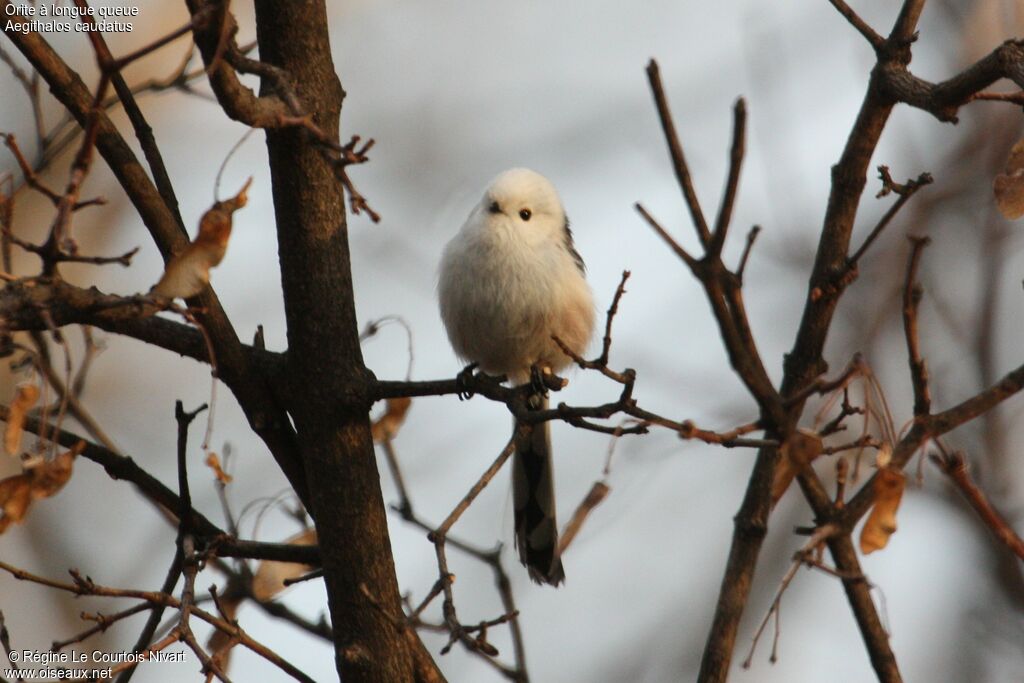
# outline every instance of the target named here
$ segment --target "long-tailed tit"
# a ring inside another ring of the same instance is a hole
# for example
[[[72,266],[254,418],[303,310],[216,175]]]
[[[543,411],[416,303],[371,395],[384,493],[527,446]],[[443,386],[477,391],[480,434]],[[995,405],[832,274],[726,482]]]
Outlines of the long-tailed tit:
[[[456,236],[446,246],[440,268],[439,297],[441,315],[454,350],[462,359],[476,364],[487,374],[506,375],[515,386],[531,381],[533,368],[560,371],[572,361],[551,337],[556,336],[571,349],[582,356],[591,338],[595,315],[591,290],[585,279],[584,263],[574,246],[568,220],[555,189],[547,179],[534,171],[519,168],[508,170],[495,178]],[[558,585],[565,578],[559,553],[548,421],[517,441],[513,462],[513,494],[515,513],[515,537],[519,556],[534,581]],[[539,393],[531,398],[531,409],[547,409],[547,397]]]

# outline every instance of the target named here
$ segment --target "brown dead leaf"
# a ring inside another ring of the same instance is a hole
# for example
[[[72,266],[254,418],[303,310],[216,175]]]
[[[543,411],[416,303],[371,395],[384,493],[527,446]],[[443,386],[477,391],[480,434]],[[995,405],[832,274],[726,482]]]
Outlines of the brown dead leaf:
[[[591,489],[577,508],[570,520],[563,529],[559,539],[559,554],[564,553],[592,511],[601,504],[610,492],[610,487],[603,482],[598,481],[593,484]]]
[[[1024,216],[1024,138],[1015,144],[1010,153],[1004,173],[996,176],[993,187],[998,208],[1005,218],[1012,220]]]
[[[56,456],[53,460],[45,461],[29,470],[32,475],[32,499],[40,499],[52,496],[59,492],[72,476],[74,459],[84,451],[85,441],[80,441],[69,450]]]
[[[4,443],[5,450],[8,455],[15,455],[19,453],[26,415],[30,409],[34,406],[40,395],[40,389],[33,383],[23,383],[16,386],[15,395],[9,407],[9,414],[5,430]]]
[[[247,204],[247,191],[252,181],[251,176],[236,196],[230,199],[216,202],[201,218],[198,234],[193,242],[171,259],[158,283],[152,288],[151,293],[167,299],[188,298],[199,294],[209,282],[209,270],[221,262],[225,254],[231,232],[233,213]]]
[[[822,439],[814,431],[800,429],[795,432],[784,442],[780,448],[781,458],[776,470],[772,486],[772,494],[773,504],[778,502],[798,473],[807,466],[822,453],[823,447]]]
[[[0,535],[13,523],[19,523],[23,520],[32,501],[53,496],[60,491],[72,475],[74,459],[85,449],[85,441],[80,441],[72,448],[49,461],[43,461],[36,466],[27,469],[20,474],[0,480]]]
[[[10,524],[22,521],[31,502],[31,486],[28,474],[23,474],[10,477],[0,480],[0,517],[0,534],[4,533]]]
[[[226,673],[230,662],[230,657],[232,649],[239,641],[237,636],[226,633],[219,629],[214,629],[207,641],[206,648],[214,662],[220,670]],[[238,609],[243,599],[241,593],[233,593],[231,597],[221,596],[217,604],[222,615],[228,622],[234,622]]]
[[[897,531],[896,515],[905,486],[905,476],[902,471],[891,467],[883,467],[878,470],[874,484],[875,502],[871,512],[862,529],[860,539],[860,550],[865,555],[885,547],[893,533]]]
[[[205,460],[205,464],[213,470],[216,478],[220,483],[225,484],[231,483],[233,479],[231,475],[227,474],[222,468],[217,454],[211,451],[208,454]]]
[[[270,600],[285,588],[284,581],[288,579],[298,578],[314,568],[303,564],[268,560],[264,560],[260,564],[253,578],[252,589],[253,595],[257,600],[264,601]],[[296,545],[313,545],[317,543],[317,536],[314,528],[310,528],[286,540],[285,543]]]
[[[407,397],[387,399],[385,412],[372,426],[372,437],[375,443],[380,443],[391,440],[396,436],[411,405],[411,398]]]

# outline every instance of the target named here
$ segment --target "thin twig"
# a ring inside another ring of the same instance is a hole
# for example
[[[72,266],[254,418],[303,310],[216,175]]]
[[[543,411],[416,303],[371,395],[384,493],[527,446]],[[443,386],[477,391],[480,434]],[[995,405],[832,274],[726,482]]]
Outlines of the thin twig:
[[[872,244],[907,202],[920,188],[933,182],[932,174],[926,173],[920,174],[916,180],[909,180],[904,184],[899,184],[892,180],[888,167],[883,165],[878,168],[883,184],[883,188],[877,196],[882,197],[892,192],[898,195],[897,201],[889,208],[869,234],[865,241],[847,261],[847,269],[855,270],[860,260]]]
[[[872,28],[851,8],[842,0],[829,0],[831,3],[840,13],[871,45],[876,51],[880,50],[885,44],[885,39]]]
[[[17,662],[18,658],[11,656],[12,649],[9,632],[7,628],[3,612],[0,609],[0,645],[3,649],[11,668],[15,673],[19,680],[23,680],[21,676],[20,669]]]
[[[497,654],[497,650],[483,639],[470,637],[471,631],[458,620],[452,588],[454,577],[448,569],[446,550],[447,533],[469,506],[505,463],[514,451],[515,435],[491,465],[481,476],[441,525],[428,534],[428,538],[434,543],[443,598],[442,613],[449,632],[449,642],[442,650],[442,654],[446,653],[456,641],[462,642],[470,651],[484,655],[484,659],[514,680],[522,680],[516,670],[509,669],[493,659],[493,655]],[[512,599],[509,595],[506,605]]]
[[[933,454],[930,458],[950,479],[984,523],[1003,544],[1020,559],[1024,562],[1024,542],[1002,515],[993,507],[984,493],[972,480],[962,453],[955,452],[942,456]]]
[[[680,259],[684,261],[692,270],[698,267],[698,261],[683,248],[668,232],[646,209],[643,205],[638,202],[633,205],[644,219],[655,231]]]
[[[151,643],[165,611],[166,605],[154,605],[150,614],[132,649],[133,653],[142,653],[148,651]],[[175,553],[161,588],[161,593],[170,594],[173,590],[181,574],[182,564],[182,553],[180,544],[176,544]],[[117,676],[116,683],[129,683],[137,668],[136,663],[128,662],[132,666],[128,666]]]
[[[762,620],[753,638],[748,655],[742,663],[743,669],[749,669],[758,643],[772,616],[778,616],[781,606],[781,599],[801,566],[805,564],[810,564],[812,556],[826,540],[840,531],[835,524],[827,524],[816,529],[802,548],[795,553],[790,568],[784,576],[768,611]],[[776,621],[776,633],[773,648],[771,662],[775,664],[778,638],[778,621]]]
[[[670,154],[674,171],[681,188],[702,245],[707,246],[712,237],[696,194],[680,141],[678,136],[661,79],[659,66],[653,58],[648,64],[646,71]]]
[[[922,288],[916,281],[923,249],[930,243],[929,238],[910,236],[911,250],[908,260],[907,271],[903,291],[903,322],[914,394],[914,417],[927,416],[931,411],[931,396],[929,386],[929,375],[927,365],[921,354],[919,337],[918,310],[922,295]]]
[[[854,377],[865,373],[866,366],[862,356],[858,351],[853,357],[841,374],[834,379],[830,380],[819,377],[799,391],[786,398],[786,405],[795,405],[801,403],[813,394],[826,394],[846,386]]]
[[[167,593],[110,587],[98,584],[74,570],[68,571],[74,582],[70,583],[50,579],[19,568],[0,560],[0,569],[18,580],[26,581],[70,593],[79,596],[101,596],[117,598],[133,598],[179,610],[183,609],[183,601]],[[313,679],[302,672],[268,647],[255,640],[239,627],[192,604],[187,608],[191,615],[237,639],[239,643],[302,683],[316,683]]]
[[[82,642],[95,634],[105,632],[112,624],[139,613],[156,609],[152,603],[142,602],[132,607],[110,615],[104,615],[100,613],[93,615],[84,612],[80,615],[82,619],[96,622],[96,624],[80,633],[65,640],[55,641],[51,644],[51,651],[56,652],[69,645]]]
[[[979,100],[984,101],[993,101],[1006,102],[1021,106],[1024,106],[1024,91],[1017,91],[1012,93],[979,92],[972,95],[969,101]]]
[[[730,223],[740,178],[740,174],[745,150],[746,128],[746,106],[743,98],[738,98],[734,106],[733,136],[730,154],[730,166],[721,204],[707,252],[713,258],[720,257]]]
[[[761,230],[760,225],[754,225],[748,233],[745,246],[736,270],[736,276],[741,285],[742,285],[744,275],[749,256],[755,241]]]

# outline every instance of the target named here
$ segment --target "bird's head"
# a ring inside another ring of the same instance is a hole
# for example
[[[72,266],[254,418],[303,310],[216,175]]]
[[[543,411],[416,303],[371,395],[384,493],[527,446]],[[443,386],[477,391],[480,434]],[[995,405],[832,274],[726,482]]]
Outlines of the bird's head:
[[[555,188],[543,175],[525,168],[515,168],[506,171],[497,176],[488,187],[477,210],[489,226],[511,228],[534,240],[560,236],[566,222],[564,210]]]

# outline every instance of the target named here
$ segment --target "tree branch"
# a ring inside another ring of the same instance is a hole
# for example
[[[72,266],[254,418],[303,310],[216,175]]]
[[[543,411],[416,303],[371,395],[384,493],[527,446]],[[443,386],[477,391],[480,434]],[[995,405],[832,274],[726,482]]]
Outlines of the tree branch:
[[[922,290],[916,279],[923,250],[929,243],[929,237],[909,237],[912,245],[908,263],[903,296],[903,321],[914,396],[914,406],[913,410],[915,417],[928,416],[931,408],[931,397],[928,382],[929,378],[927,365],[921,354],[918,327],[918,310],[922,295]]]
[[[943,455],[932,455],[931,459],[950,479],[982,521],[1004,545],[1020,559],[1024,562],[1024,542],[1005,519],[992,505],[984,493],[972,480],[962,453],[956,452]]]
[[[135,207],[165,259],[185,248],[188,243],[186,235],[133,153],[104,112],[94,108],[93,98],[79,77],[37,32],[23,30],[24,21],[12,20],[13,30],[6,30],[7,21],[3,23],[5,34],[32,64],[67,110],[87,129],[92,123],[96,132],[95,144]],[[236,334],[212,289],[207,287],[196,302],[205,312],[198,317],[212,339],[218,361],[219,377],[231,388],[255,432],[262,438],[301,499],[308,505],[308,486],[290,421],[263,377],[251,367]],[[12,0],[2,0],[0,7],[7,8]]]
[[[893,450],[891,466],[902,468],[927,441],[932,440],[989,411],[1024,388],[1024,364],[1007,374],[997,382],[981,392],[942,412],[919,417],[911,428],[897,444]],[[852,529],[860,518],[870,509],[874,501],[874,476],[872,476],[848,503],[844,511],[842,521],[845,528]]]
[[[839,12],[869,43],[877,52],[884,46],[885,39],[871,28],[859,15],[842,0],[829,0],[831,3]]]
[[[883,49],[879,53],[879,65],[873,72],[859,112],[839,161],[832,169],[832,184],[802,317],[792,349],[784,358],[784,374],[779,393],[787,398],[810,384],[828,368],[821,354],[838,300],[850,280],[844,277],[850,240],[860,200],[866,181],[866,171],[894,104],[890,96],[884,94],[881,81],[894,65],[909,63],[909,45],[923,2],[916,0],[906,0]],[[745,607],[771,507],[771,490],[779,457],[778,448],[763,448],[759,451],[740,509],[735,518],[735,529],[714,618],[703,655],[699,678],[702,682],[725,681],[728,674],[740,618]],[[803,400],[788,406],[787,419],[777,425],[784,429],[792,429],[803,410]],[[765,434],[770,438],[779,436],[770,430]]]
[[[695,192],[688,168],[674,123],[661,79],[659,66],[653,58],[648,64],[646,71],[670,154],[676,176],[702,245],[707,245],[712,237]]]
[[[745,151],[746,127],[746,106],[743,98],[738,98],[734,106],[734,114],[733,137],[730,154],[730,162],[729,171],[718,215],[716,219],[714,230],[708,248],[708,253],[713,258],[719,258],[723,247],[732,216],[733,207],[738,189],[741,169]]]
[[[887,98],[928,112],[940,121],[956,123],[959,108],[973,100],[975,95],[1002,78],[1008,78],[1024,89],[1024,41],[1008,40],[988,55],[958,74],[942,82],[934,84],[915,76],[907,70],[905,64],[895,63],[881,64],[878,72],[880,76],[879,86]]]
[[[145,497],[177,517],[183,504],[179,496],[142,468],[130,457],[120,455],[67,431],[50,429],[48,433],[60,445],[69,448],[81,442],[86,443],[81,456],[102,466],[112,479],[130,481]],[[209,542],[214,553],[221,557],[235,557],[255,559],[266,559],[315,565],[319,563],[319,548],[315,546],[303,546],[240,540],[227,534],[199,512],[192,508],[193,531]],[[26,417],[24,428],[31,433],[39,434],[44,427],[37,418]],[[0,404],[0,421],[8,421],[10,413],[9,407]]]

